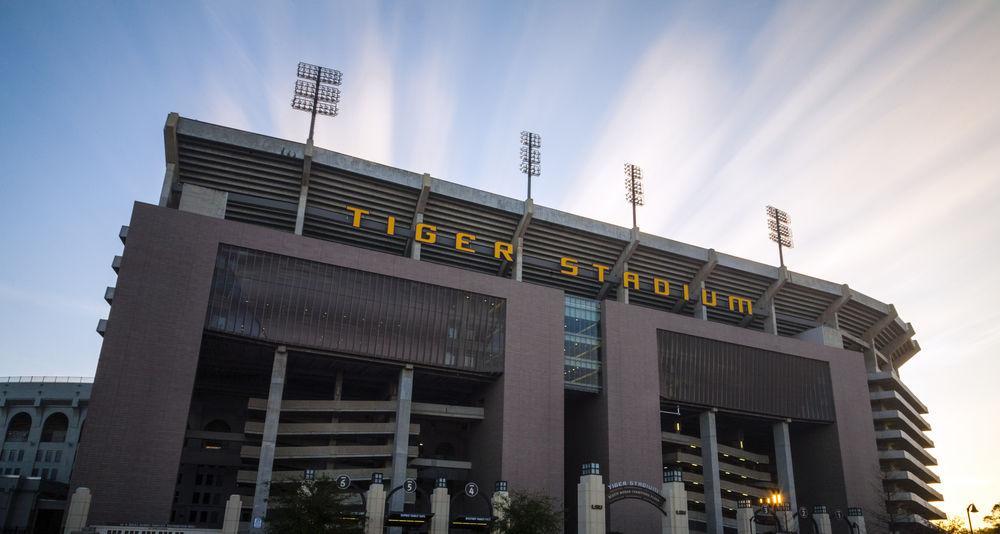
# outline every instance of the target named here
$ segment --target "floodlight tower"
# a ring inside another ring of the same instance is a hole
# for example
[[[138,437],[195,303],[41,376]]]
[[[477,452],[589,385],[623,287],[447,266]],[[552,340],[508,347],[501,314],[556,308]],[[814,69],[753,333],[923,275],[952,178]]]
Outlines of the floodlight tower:
[[[540,176],[540,135],[526,131],[521,131],[521,172],[527,176],[527,198],[531,200],[531,184],[532,176]]]
[[[296,80],[293,99],[290,105],[295,109],[309,112],[311,117],[308,140],[308,144],[312,146],[316,114],[331,116],[337,116],[340,96],[340,90],[335,86],[340,86],[342,81],[342,73],[338,70],[300,62],[297,69],[298,80]]]
[[[642,172],[640,167],[633,164],[627,163],[624,165],[626,192],[626,200],[632,204],[633,228],[637,227],[636,207],[644,205],[644,197],[642,183]]]
[[[783,247],[793,248],[792,234],[790,227],[790,219],[787,213],[772,206],[767,206],[768,227],[770,231],[769,238],[778,244],[780,265],[784,268],[783,251]]]

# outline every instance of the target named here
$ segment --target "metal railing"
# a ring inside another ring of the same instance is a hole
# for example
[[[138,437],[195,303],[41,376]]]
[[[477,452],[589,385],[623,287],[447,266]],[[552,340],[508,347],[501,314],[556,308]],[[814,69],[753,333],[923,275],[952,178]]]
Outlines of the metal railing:
[[[94,377],[81,377],[59,376],[9,376],[7,377],[0,377],[0,383],[94,383]]]

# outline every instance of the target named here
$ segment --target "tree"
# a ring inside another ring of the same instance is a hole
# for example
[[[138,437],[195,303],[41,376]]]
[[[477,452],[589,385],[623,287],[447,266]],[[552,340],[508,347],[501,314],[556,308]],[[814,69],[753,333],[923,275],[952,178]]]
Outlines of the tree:
[[[510,495],[508,500],[499,506],[498,515],[502,517],[495,525],[495,532],[502,534],[557,534],[562,531],[563,523],[563,513],[553,498],[540,494],[516,491]]]
[[[968,528],[964,519],[959,517],[953,517],[949,519],[934,522],[940,531],[945,534],[968,534]]]
[[[276,534],[333,534],[362,533],[363,521],[351,516],[348,500],[352,498],[352,494],[337,489],[336,481],[324,476],[314,480],[279,482],[272,483],[268,520],[268,532]]]
[[[985,527],[979,530],[985,534],[1000,534],[1000,503],[993,506],[989,515],[985,516],[983,519]]]

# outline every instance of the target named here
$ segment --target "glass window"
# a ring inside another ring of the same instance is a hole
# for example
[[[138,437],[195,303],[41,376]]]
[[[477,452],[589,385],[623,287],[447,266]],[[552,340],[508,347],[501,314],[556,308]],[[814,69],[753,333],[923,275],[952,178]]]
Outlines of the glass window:
[[[564,329],[564,382],[567,388],[591,391],[599,391],[600,387],[601,354],[600,303],[594,300],[569,295],[565,297]]]

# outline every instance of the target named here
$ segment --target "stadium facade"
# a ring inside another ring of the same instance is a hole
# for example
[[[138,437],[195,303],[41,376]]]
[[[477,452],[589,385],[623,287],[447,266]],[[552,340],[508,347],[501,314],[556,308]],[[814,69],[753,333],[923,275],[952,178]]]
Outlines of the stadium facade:
[[[862,507],[871,531],[919,530],[944,514],[930,503],[938,500],[925,407],[899,379],[898,369],[920,350],[912,329],[890,306],[843,285],[505,197],[306,145],[169,115],[165,128],[166,170],[159,206],[136,202],[129,225],[121,230],[124,252],[113,261],[119,282],[107,291],[111,314],[97,326],[104,338],[91,404],[87,440],[82,443],[72,484],[92,491],[91,522],[220,524],[228,495],[242,494],[244,522],[265,513],[269,482],[319,474],[347,474],[363,480],[382,472],[391,487],[410,477],[429,490],[440,476],[459,489],[468,480],[487,486],[504,479],[512,489],[542,492],[569,504],[572,531],[576,485],[582,464],[598,463],[607,483],[628,480],[658,486],[664,466],[682,467],[692,530],[722,534],[736,528],[737,501],[781,495],[795,506]],[[608,509],[612,532],[658,532],[659,513],[642,502],[624,501]],[[396,507],[421,508],[420,499]]]

